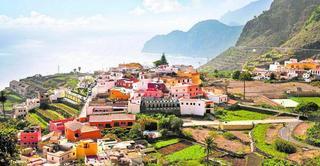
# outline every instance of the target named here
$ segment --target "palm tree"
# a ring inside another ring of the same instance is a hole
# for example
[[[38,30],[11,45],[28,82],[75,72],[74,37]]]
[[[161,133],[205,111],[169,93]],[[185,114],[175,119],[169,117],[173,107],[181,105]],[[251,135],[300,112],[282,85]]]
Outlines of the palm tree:
[[[6,98],[4,91],[1,91],[0,97],[0,101],[2,104],[2,110],[4,118],[5,118],[5,105],[4,105],[7,100],[7,96]]]
[[[213,149],[216,145],[214,141],[214,138],[211,136],[209,136],[205,138],[205,144],[206,160],[208,166],[209,164],[209,156],[211,153]]]

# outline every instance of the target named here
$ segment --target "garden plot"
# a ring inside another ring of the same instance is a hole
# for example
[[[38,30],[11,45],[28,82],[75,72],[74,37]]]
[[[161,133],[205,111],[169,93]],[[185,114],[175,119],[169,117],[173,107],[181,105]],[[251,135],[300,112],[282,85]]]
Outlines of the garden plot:
[[[187,141],[183,141],[185,140],[181,141],[177,143],[170,145],[164,147],[158,150],[161,154],[166,155],[168,155],[178,151],[186,148],[192,145],[192,143]]]

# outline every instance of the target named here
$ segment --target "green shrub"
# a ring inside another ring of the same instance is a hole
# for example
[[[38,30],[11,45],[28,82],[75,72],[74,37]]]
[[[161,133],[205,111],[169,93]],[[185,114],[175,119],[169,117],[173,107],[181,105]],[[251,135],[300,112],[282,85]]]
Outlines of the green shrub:
[[[233,134],[229,132],[225,132],[224,134],[223,132],[223,137],[229,140],[235,140],[237,137]]]
[[[262,166],[292,166],[294,165],[289,162],[290,161],[278,159],[274,158],[270,159],[267,159],[263,161]]]
[[[287,141],[279,139],[278,138],[275,142],[276,148],[278,151],[283,152],[289,154],[295,153],[296,151],[296,147],[291,143]]]
[[[183,130],[182,132],[183,136],[189,139],[192,139],[193,137],[191,132],[186,130]]]
[[[307,142],[311,144],[316,146],[320,146],[320,123],[316,123],[313,127],[308,129],[307,134]]]

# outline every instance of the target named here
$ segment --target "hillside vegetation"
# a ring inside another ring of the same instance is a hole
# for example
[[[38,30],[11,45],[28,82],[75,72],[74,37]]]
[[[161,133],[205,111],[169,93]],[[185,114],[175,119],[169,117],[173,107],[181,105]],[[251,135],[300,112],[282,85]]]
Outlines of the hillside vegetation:
[[[202,68],[219,69],[240,69],[244,64],[248,64],[258,66],[263,66],[271,63],[276,60],[282,61],[292,57],[302,59],[314,56],[317,53],[306,50],[299,50],[299,48],[303,48],[308,49],[313,48],[320,48],[319,10],[320,0],[274,0],[270,9],[259,16],[248,22],[245,26],[235,47],[228,50],[218,56],[202,67]],[[237,66],[232,64],[237,61]],[[269,47],[282,47],[280,48],[271,48]],[[219,64],[224,62],[223,66]]]
[[[164,52],[170,54],[180,54],[186,56],[199,56],[204,57],[217,55],[235,44],[242,30],[243,26],[229,26],[222,23],[216,20],[207,20],[198,23],[194,25],[191,29],[186,32],[180,31],[177,30],[165,35],[158,35],[154,37],[145,43],[143,50],[143,52],[156,53],[162,53]]]

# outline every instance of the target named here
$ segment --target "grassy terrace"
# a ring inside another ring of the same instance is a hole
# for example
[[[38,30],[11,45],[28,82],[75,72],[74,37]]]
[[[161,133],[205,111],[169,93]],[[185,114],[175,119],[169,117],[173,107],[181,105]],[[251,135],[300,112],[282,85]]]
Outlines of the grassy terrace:
[[[182,162],[186,162],[191,165],[201,165],[201,161],[205,156],[204,148],[199,145],[193,145],[184,149],[171,154],[166,156],[165,158],[171,163]]]
[[[256,126],[253,130],[253,138],[255,142],[256,147],[263,151],[264,152],[275,157],[280,158],[286,158],[288,154],[277,151],[275,146],[274,143],[270,144],[266,143],[266,135],[268,128],[272,125],[268,124],[263,124]]]
[[[64,116],[63,116],[56,112],[52,110],[47,110],[37,109],[36,111],[45,117],[51,120],[55,120],[64,119]]]
[[[56,104],[51,104],[51,106],[55,107],[61,110],[66,112],[72,116],[78,115],[79,114],[79,110],[73,108],[61,103],[54,103]]]
[[[260,113],[244,110],[234,110],[236,111],[230,110],[223,110],[221,114],[216,116],[223,121],[231,121],[248,120],[262,120],[267,118],[271,116],[271,115]]]
[[[166,146],[174,144],[180,142],[180,139],[176,138],[177,139],[162,140],[161,140],[154,144],[152,145],[157,149],[159,149]]]
[[[48,125],[48,124],[45,120],[40,117],[35,113],[30,113],[26,116],[26,120],[32,124],[34,125],[38,125],[43,129],[47,127]]]
[[[299,103],[306,103],[313,102],[319,105],[320,107],[320,97],[292,97],[291,99]]]

